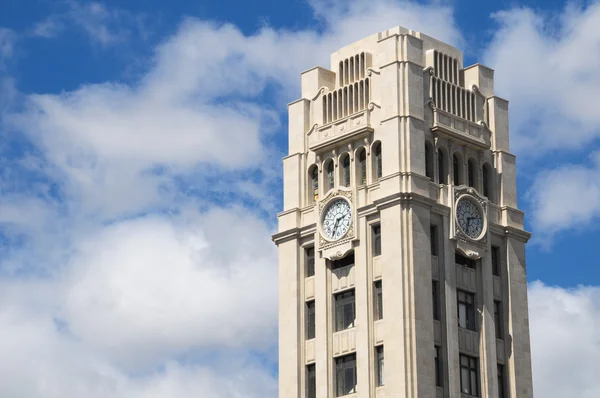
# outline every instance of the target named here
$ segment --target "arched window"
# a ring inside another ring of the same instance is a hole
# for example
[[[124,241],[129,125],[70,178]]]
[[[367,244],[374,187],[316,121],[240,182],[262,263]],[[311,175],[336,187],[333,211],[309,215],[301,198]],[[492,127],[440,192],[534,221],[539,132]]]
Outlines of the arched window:
[[[462,177],[462,168],[461,159],[457,153],[453,154],[453,181],[454,185],[461,185],[463,184]]]
[[[358,158],[357,167],[357,179],[358,185],[362,185],[366,184],[367,180],[367,171],[366,152],[365,148],[360,148],[357,154],[357,160]]]
[[[376,178],[377,179],[381,178],[382,176],[382,151],[381,144],[382,143],[378,142],[374,145],[373,153],[374,157],[374,170]]]
[[[471,187],[476,187],[477,166],[476,162],[472,159],[468,159],[468,185]]]
[[[486,196],[490,201],[494,202],[492,181],[493,181],[492,175],[493,175],[492,169],[489,163],[484,163],[482,170],[482,175],[483,195]]]
[[[318,167],[315,165],[313,165],[309,173],[311,181],[310,186],[309,192],[312,194],[312,199],[317,202],[319,195],[319,176]]]
[[[448,174],[447,170],[446,157],[444,152],[440,147],[438,150],[438,173],[439,183],[442,184],[447,184],[448,182]]]
[[[341,180],[343,186],[348,187],[350,186],[350,157],[348,154],[344,154],[341,161],[342,167]]]
[[[334,185],[334,167],[333,160],[330,159],[327,163],[326,167],[327,177],[327,187],[326,185],[327,190],[333,189]]]
[[[427,141],[425,143],[425,175],[431,179],[431,181],[434,181],[434,168],[433,149],[431,144]]]

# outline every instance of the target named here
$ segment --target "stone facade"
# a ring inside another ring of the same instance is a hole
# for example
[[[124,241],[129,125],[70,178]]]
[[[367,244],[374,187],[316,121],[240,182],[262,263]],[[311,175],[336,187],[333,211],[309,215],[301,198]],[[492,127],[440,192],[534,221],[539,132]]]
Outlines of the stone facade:
[[[525,256],[525,244],[531,235],[523,227],[524,213],[517,208],[515,156],[509,152],[508,102],[494,95],[494,70],[478,64],[463,68],[462,53],[453,47],[418,32],[396,26],[347,46],[331,55],[331,69],[316,67],[302,73],[302,98],[289,105],[289,153],[284,159],[284,210],[278,214],[279,228],[273,239],[279,248],[279,393],[281,398],[350,396],[354,398],[489,397],[532,398],[532,387]],[[343,195],[352,207],[351,229],[336,242],[325,238],[321,215],[331,199]],[[456,203],[461,194],[472,197],[483,215],[484,232],[477,239],[466,236],[456,222]]]

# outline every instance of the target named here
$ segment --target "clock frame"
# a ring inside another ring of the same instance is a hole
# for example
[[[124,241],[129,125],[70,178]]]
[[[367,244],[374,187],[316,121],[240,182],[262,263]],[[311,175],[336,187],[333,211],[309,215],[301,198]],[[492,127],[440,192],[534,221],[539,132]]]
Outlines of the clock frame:
[[[319,249],[324,257],[330,260],[335,260],[341,258],[346,255],[349,251],[353,249],[353,241],[357,239],[356,222],[356,209],[354,203],[354,195],[352,189],[343,187],[339,188],[328,192],[326,196],[319,200],[318,205],[318,216],[317,227],[319,239]],[[339,199],[347,201],[351,210],[351,223],[345,235],[336,240],[331,239],[324,233],[323,226],[323,219],[325,211],[327,211],[329,205]]]

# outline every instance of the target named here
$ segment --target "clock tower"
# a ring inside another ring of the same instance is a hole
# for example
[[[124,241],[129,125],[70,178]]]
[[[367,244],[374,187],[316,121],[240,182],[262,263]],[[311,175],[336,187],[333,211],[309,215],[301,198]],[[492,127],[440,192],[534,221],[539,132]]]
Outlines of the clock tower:
[[[515,157],[509,149],[508,102],[494,94],[494,70],[479,64],[464,67],[462,53],[456,48],[418,32],[398,27],[365,38],[332,53],[330,68],[316,67],[301,73],[301,98],[289,104],[289,151],[284,160],[284,210],[278,214],[279,228],[273,239],[279,250],[279,398],[429,398],[532,398],[532,390],[525,251],[530,234],[524,230],[524,215],[517,206]]]

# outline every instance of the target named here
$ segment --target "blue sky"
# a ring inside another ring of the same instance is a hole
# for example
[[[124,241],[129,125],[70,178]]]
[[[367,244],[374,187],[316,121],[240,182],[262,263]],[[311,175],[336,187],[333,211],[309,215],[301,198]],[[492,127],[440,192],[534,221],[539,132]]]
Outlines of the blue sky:
[[[465,64],[480,62],[496,70],[496,93],[510,100],[512,149],[518,156],[519,205],[526,213],[527,228],[535,234],[527,249],[536,395],[546,397],[600,397],[600,385],[592,371],[600,358],[600,261],[596,252],[600,215],[600,113],[596,99],[600,90],[600,6],[597,1],[454,1],[417,2],[386,0],[220,1],[103,1],[0,0],[0,329],[0,396],[37,397],[113,396],[118,397],[231,397],[243,390],[245,396],[276,397],[276,251],[269,238],[276,225],[275,214],[281,207],[281,159],[287,147],[285,105],[299,96],[299,72],[317,64],[327,66],[329,53],[356,39],[400,24],[452,43],[465,52]],[[239,376],[226,390],[218,389],[218,382],[234,374]],[[573,369],[581,374],[576,382],[557,376]]]

